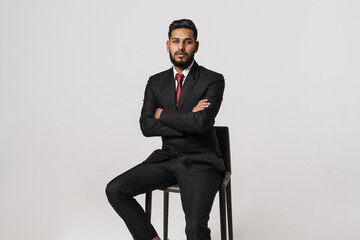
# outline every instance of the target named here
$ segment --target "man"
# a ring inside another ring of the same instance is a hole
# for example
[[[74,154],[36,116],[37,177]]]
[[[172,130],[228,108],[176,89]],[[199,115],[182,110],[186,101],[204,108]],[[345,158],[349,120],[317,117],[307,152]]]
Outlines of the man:
[[[143,209],[133,197],[137,195],[178,183],[181,191],[181,199],[186,221],[186,234],[188,240],[210,240],[210,230],[207,226],[212,205],[221,180],[222,173],[225,169],[220,153],[216,136],[213,127],[215,118],[221,105],[224,88],[224,80],[223,76],[198,65],[194,60],[194,55],[198,51],[197,30],[192,20],[182,19],[173,22],[169,28],[167,47],[173,67],[166,71],[151,76],[147,84],[141,113],[140,122],[141,129],[144,136],[161,136],[163,144],[161,149],[156,150],[142,163],[115,178],[107,185],[106,192],[109,202],[124,221],[135,240],[153,240],[160,239],[147,217]]]

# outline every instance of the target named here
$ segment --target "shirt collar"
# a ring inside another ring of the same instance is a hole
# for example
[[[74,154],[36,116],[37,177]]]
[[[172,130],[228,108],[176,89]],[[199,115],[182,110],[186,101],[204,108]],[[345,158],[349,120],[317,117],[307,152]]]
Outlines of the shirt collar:
[[[194,60],[193,60],[189,67],[188,67],[184,70],[183,70],[181,74],[185,75],[184,76],[184,80],[185,80],[192,67],[194,63]],[[176,74],[178,73],[173,65],[173,69],[174,79],[176,79]]]

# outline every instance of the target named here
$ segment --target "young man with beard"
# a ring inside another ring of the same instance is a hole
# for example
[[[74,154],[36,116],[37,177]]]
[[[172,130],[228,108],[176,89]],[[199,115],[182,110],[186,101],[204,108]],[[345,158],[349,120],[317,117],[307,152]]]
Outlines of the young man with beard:
[[[197,64],[194,59],[194,55],[198,51],[197,30],[192,20],[182,19],[173,22],[169,28],[167,48],[173,67],[168,70],[151,76],[146,87],[140,121],[140,127],[145,137],[156,136],[162,136],[162,149],[155,150],[145,161],[115,178],[107,185],[106,192],[109,202],[124,221],[135,240],[149,240],[160,239],[155,231],[143,209],[133,197],[137,195],[178,183],[181,191],[181,199],[186,221],[186,234],[188,240],[210,240],[210,231],[208,224],[209,216],[215,196],[221,180],[222,173],[225,169],[220,153],[215,131],[213,127],[215,119],[221,105],[224,88],[224,79],[221,74],[211,71]]]

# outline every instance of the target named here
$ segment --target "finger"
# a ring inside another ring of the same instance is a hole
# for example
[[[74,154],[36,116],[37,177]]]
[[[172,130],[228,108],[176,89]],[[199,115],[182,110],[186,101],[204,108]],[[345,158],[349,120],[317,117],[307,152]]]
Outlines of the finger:
[[[208,103],[203,103],[197,106],[201,107],[209,107],[210,104]]]

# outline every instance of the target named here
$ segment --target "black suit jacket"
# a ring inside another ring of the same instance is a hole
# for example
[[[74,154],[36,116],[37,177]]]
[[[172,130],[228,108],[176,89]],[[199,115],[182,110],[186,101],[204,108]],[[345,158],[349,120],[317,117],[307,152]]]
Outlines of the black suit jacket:
[[[213,126],[222,101],[224,88],[224,77],[220,74],[200,66],[195,61],[191,69],[185,80],[179,100],[178,109],[176,109],[175,84],[173,68],[157,74],[150,77],[146,87],[140,121],[141,130],[144,136],[161,136],[163,144],[161,149],[155,150],[144,162],[156,162],[165,161],[175,156],[180,158],[191,171],[199,171],[213,167],[217,168],[221,171],[225,170],[224,164],[220,153],[216,135]],[[192,110],[201,99],[207,99],[211,106],[193,114]],[[163,109],[159,119],[154,119],[154,114],[157,108]]]

